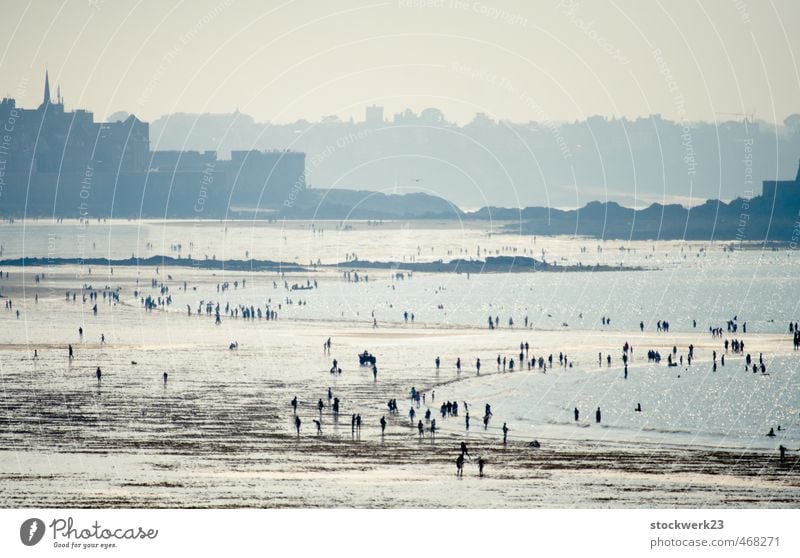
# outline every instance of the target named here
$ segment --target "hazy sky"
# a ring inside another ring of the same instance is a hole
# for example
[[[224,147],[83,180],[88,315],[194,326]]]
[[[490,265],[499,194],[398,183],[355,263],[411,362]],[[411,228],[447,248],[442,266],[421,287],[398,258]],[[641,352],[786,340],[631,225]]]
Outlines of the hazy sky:
[[[0,94],[17,98],[23,107],[40,104],[44,69],[49,68],[52,86],[60,82],[68,108],[84,107],[94,111],[100,120],[121,109],[148,121],[172,112],[247,112],[260,121],[284,122],[332,115],[362,120],[365,105],[384,105],[388,116],[404,108],[440,107],[449,121],[466,122],[477,112],[515,121],[574,120],[596,114],[634,117],[657,112],[671,119],[707,120],[737,118],[723,113],[751,113],[763,120],[778,122],[800,109],[800,41],[795,30],[800,18],[800,0],[583,0],[396,0],[392,1],[150,0],[83,0],[71,2],[3,0],[0,25]]]

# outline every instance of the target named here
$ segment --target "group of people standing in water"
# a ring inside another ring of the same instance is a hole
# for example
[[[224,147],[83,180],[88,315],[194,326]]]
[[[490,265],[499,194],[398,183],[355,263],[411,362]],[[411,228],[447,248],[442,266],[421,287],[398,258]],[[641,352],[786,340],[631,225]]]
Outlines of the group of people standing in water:
[[[411,405],[406,426],[416,430],[421,440],[427,431],[433,442],[438,428],[430,408],[423,413],[414,409],[434,403],[435,392],[425,393],[412,387],[411,394]],[[524,368],[545,370],[553,368],[555,358],[553,354],[532,356],[530,342],[524,341],[519,344],[519,353],[510,356],[496,355],[497,370],[511,371]],[[738,338],[724,339],[721,348],[725,349],[720,359],[721,365],[725,366],[725,353],[731,351],[734,355],[743,355],[745,370],[767,374],[767,363],[761,353],[756,360],[749,353],[745,353],[745,340]],[[440,423],[455,417],[463,417],[465,431],[470,431],[470,418],[469,407],[466,402],[446,401],[439,405]],[[322,435],[323,418],[326,408],[330,409],[334,422],[338,420],[342,400],[334,398],[329,387],[328,394],[328,405],[321,397],[316,404],[318,418],[312,419],[317,435]],[[159,290],[158,295],[145,297],[141,292],[137,292],[143,306],[162,306],[171,303],[171,295],[162,283],[153,285]],[[746,322],[740,325],[735,318],[728,321],[725,327],[709,327],[712,338],[721,340],[725,332],[745,335],[747,331]],[[243,306],[232,308],[226,306],[224,312],[228,315],[241,315],[246,318],[262,317],[261,309]],[[354,438],[360,437],[363,420],[360,413],[353,413],[351,417],[351,432]],[[299,404],[296,396],[292,401],[294,427],[298,436],[301,432],[302,421],[298,411]],[[795,350],[800,350],[800,332],[797,322],[789,322],[789,329]],[[625,342],[622,353],[622,362],[626,376],[629,362],[632,358],[634,348]],[[601,351],[597,356],[600,367],[612,367],[611,352],[604,355]],[[684,354],[677,355],[677,347],[673,347],[667,357],[668,363],[684,362]],[[492,415],[491,406],[487,403],[482,417],[483,427],[487,431]],[[557,357],[558,365],[566,368],[574,365],[563,350]],[[647,351],[648,361],[657,363],[661,362],[661,352],[652,349]],[[469,458],[469,454],[463,446],[458,466],[459,476],[463,473],[464,462]],[[396,399],[390,399],[388,405],[390,415],[397,415],[399,411]],[[383,436],[390,423],[384,415],[377,421]],[[659,320],[656,327],[659,332],[669,332],[669,321]],[[103,298],[116,303],[119,299],[118,292],[103,293]],[[220,304],[208,306],[206,313],[219,315],[221,311]],[[685,357],[690,366],[694,357],[694,346],[690,344]],[[452,362],[459,373],[465,364],[460,355]],[[99,366],[93,367],[97,383],[103,378],[103,370]],[[716,349],[712,351],[712,370],[717,371],[718,355]],[[326,354],[331,353],[331,338],[322,343]],[[499,317],[490,317],[489,322],[492,329],[499,326]],[[337,360],[333,359],[332,373],[342,374]],[[481,374],[481,359],[476,357],[474,367],[476,373]],[[599,405],[595,412],[595,423],[601,423],[602,417]],[[68,344],[68,357],[71,362],[75,357],[73,346]],[[510,429],[504,422],[502,430],[505,444]],[[575,421],[579,421],[580,411],[576,406],[573,411]],[[407,312],[403,315],[404,320],[414,320],[414,315]],[[75,293],[68,292],[65,299],[75,301]],[[435,360],[436,370],[441,367],[441,359],[438,355]],[[230,288],[226,282],[218,287],[223,292]],[[782,432],[778,426],[778,434],[771,428],[769,436],[774,437]],[[612,319],[603,316],[604,325],[609,325]],[[276,319],[277,313],[267,314],[267,319]],[[637,403],[634,410],[641,413],[641,404]],[[781,445],[781,456],[785,455],[787,448]],[[98,295],[89,293],[90,300],[96,300]],[[163,373],[163,383],[167,384],[167,372]],[[482,459],[479,463],[481,477],[483,470]],[[645,331],[644,322],[640,322],[640,330]],[[377,376],[377,368],[373,363],[373,372]],[[10,299],[7,303],[9,311],[12,304]],[[197,314],[202,311],[202,302]],[[516,352],[516,346],[510,352]]]
[[[798,329],[798,322],[793,322],[795,323],[789,322],[789,331],[793,337],[793,350],[800,350],[800,329]]]

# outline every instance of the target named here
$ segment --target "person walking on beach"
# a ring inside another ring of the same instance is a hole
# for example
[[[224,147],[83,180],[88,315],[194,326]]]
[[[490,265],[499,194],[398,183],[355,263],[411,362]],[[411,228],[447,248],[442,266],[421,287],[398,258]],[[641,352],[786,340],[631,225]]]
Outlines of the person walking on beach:
[[[313,419],[314,424],[315,422],[316,427],[317,435],[321,435],[322,434],[321,425],[321,421],[316,419]]]
[[[424,428],[422,420],[419,420],[418,424],[417,425],[419,438],[422,439],[424,434]]]
[[[164,385],[166,386],[168,379],[168,373],[165,371],[162,376]]]
[[[413,426],[413,422],[415,417],[415,411],[413,407],[413,405],[410,409],[409,414],[410,422]]]
[[[73,348],[71,344],[69,344],[68,347],[68,360],[73,360],[74,356]]]
[[[96,372],[96,377],[98,382],[98,384],[101,380],[102,373],[100,367],[97,367]]]
[[[476,362],[476,366],[477,374],[480,374],[481,363],[480,358],[477,358]]]
[[[576,422],[579,421],[579,411],[577,407],[575,407],[573,412],[574,414],[574,419]]]
[[[509,429],[507,426],[507,423],[503,423],[502,432],[503,430],[503,444],[506,445],[507,443],[507,436]]]
[[[469,455],[469,452],[466,444],[463,440],[460,445],[460,450],[462,455]]]
[[[301,419],[297,416],[295,416],[295,424],[297,435],[298,436],[300,435],[301,421]]]
[[[385,432],[386,425],[386,421],[385,416],[382,416],[380,420],[381,430],[381,435],[383,436]]]
[[[431,421],[430,430],[432,442],[435,438],[436,426],[436,418]]]
[[[438,355],[435,360],[435,366],[436,370],[439,370],[440,366],[440,358]]]
[[[479,473],[479,477],[483,477],[484,475],[484,471],[485,461],[483,457],[479,457],[478,462]]]
[[[468,412],[467,412],[465,416],[465,421],[466,431],[469,431],[470,420],[470,416]]]
[[[463,476],[464,454],[460,454],[456,460],[457,472],[457,476],[459,477]]]
[[[291,401],[291,405],[293,408],[293,414],[295,414],[296,415],[298,403],[297,398],[295,395]]]
[[[601,411],[599,406],[596,411],[596,423],[600,423],[601,421]]]

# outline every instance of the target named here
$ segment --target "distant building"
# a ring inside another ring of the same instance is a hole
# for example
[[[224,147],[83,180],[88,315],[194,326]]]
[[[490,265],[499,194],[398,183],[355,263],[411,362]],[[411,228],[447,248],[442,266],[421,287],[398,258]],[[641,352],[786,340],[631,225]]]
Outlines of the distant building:
[[[193,151],[159,150],[151,153],[151,157],[149,163],[149,170],[160,172],[202,172],[210,166],[213,167],[217,165],[217,151]]]
[[[223,163],[231,188],[231,206],[244,207],[282,206],[289,198],[293,199],[297,192],[306,189],[305,174],[305,153],[286,151],[231,151],[231,161]]]
[[[380,126],[384,124],[384,108],[380,106],[373,105],[366,107],[366,124],[372,126]]]
[[[117,122],[95,122],[93,113],[85,110],[66,111],[59,87],[56,98],[52,99],[48,74],[46,72],[42,104],[36,109],[17,108],[15,99],[4,98],[0,104],[0,213],[4,216],[38,216],[91,218],[98,217],[210,217],[231,216],[233,211],[251,212],[278,209],[305,189],[305,153],[285,151],[234,151],[230,160],[219,160],[216,151],[150,151],[149,124],[131,116]]]
[[[774,201],[777,205],[789,201],[794,201],[800,199],[800,164],[794,180],[763,181],[762,186],[762,197],[770,204]]]
[[[416,124],[418,120],[418,116],[411,109],[407,108],[403,112],[395,114],[393,120],[394,124],[401,125]]]
[[[63,99],[59,90],[55,101],[51,99],[49,76],[46,72],[43,101],[37,109],[26,109],[18,108],[14,99],[4,98],[0,104],[0,120],[6,129],[5,155],[7,172],[59,173],[78,172],[118,172],[142,172],[146,170],[149,153],[149,125],[130,115],[124,122],[106,123],[94,122],[93,113],[83,110],[65,111]]]

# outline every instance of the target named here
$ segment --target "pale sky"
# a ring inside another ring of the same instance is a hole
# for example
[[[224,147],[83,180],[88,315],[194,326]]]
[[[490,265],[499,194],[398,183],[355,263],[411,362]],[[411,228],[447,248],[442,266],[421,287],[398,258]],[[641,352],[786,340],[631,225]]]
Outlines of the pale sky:
[[[173,112],[246,112],[260,121],[316,120],[326,115],[363,120],[364,108],[373,103],[386,107],[387,117],[404,108],[440,107],[448,120],[465,123],[477,112],[512,121],[576,120],[592,115],[637,117],[657,112],[670,119],[707,120],[739,118],[724,113],[755,113],[756,118],[776,123],[800,109],[800,41],[795,30],[800,18],[799,0],[583,0],[396,0],[392,1],[226,0],[77,0],[72,2],[4,0],[0,23],[0,95],[17,98],[20,106],[31,107],[40,104],[45,67],[49,69],[52,88],[60,83],[68,109],[82,107],[94,111],[99,120],[121,109],[149,121]]]

